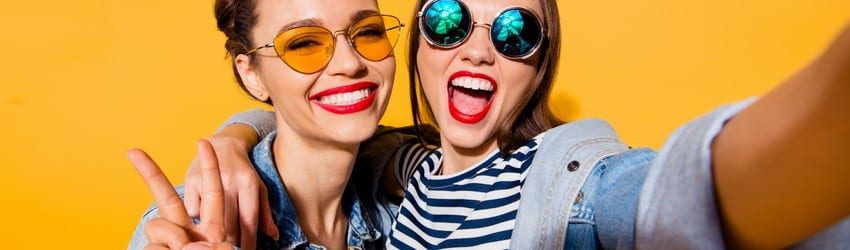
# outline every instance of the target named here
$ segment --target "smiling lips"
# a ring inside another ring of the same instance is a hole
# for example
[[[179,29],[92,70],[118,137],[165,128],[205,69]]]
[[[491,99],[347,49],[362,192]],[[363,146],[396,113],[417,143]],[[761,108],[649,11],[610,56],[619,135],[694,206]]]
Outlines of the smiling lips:
[[[474,73],[466,71],[459,71],[450,76],[447,89],[449,100],[449,111],[452,117],[460,122],[472,124],[481,121],[487,114],[492,103],[492,97],[498,88],[495,80],[489,76],[482,74]]]
[[[358,112],[364,110],[372,105],[378,85],[372,82],[360,82],[354,84],[332,88],[313,95],[309,97],[311,102],[328,111],[337,114],[349,114]]]

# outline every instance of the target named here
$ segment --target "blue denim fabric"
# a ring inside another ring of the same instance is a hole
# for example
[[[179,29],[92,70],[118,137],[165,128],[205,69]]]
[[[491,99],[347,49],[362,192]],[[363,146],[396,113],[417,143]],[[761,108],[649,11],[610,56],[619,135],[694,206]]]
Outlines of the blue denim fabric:
[[[564,249],[599,249],[630,248],[634,241],[634,232],[635,212],[637,208],[637,202],[643,182],[649,166],[656,155],[655,151],[646,148],[631,150],[605,158],[598,162],[580,190],[582,199],[572,207]]]
[[[598,178],[598,182],[594,179],[595,185],[587,185],[582,189],[588,189],[585,194],[590,197],[588,201],[594,204],[599,242],[604,249],[623,249],[631,248],[634,243],[635,216],[640,192],[650,165],[657,155],[652,149],[642,148],[632,150],[603,159],[599,162],[597,167],[601,173]]]
[[[324,247],[309,242],[300,227],[295,209],[285,189],[273,160],[272,147],[276,132],[272,132],[254,148],[251,157],[255,168],[267,188],[273,219],[278,227],[280,234],[280,241],[275,241],[262,233],[258,233],[257,249],[325,249]],[[393,214],[388,205],[383,203],[378,203],[367,206],[362,203],[353,186],[349,185],[344,201],[344,205],[348,203],[350,211],[349,216],[348,243],[350,249],[383,249],[390,227],[384,225],[392,224],[392,217],[383,215]],[[147,243],[144,233],[144,224],[148,221],[159,216],[155,203],[145,214],[138,226],[129,245],[129,249],[142,249]],[[182,199],[183,193],[182,186],[176,188]]]
[[[599,248],[598,235],[599,228],[608,228],[598,224],[600,207],[606,206],[597,202],[608,194],[598,194],[608,190],[611,185],[607,177],[612,176],[617,177],[616,171],[623,169],[615,165],[606,165],[606,160],[631,155],[629,147],[621,142],[613,129],[607,122],[597,119],[583,119],[558,126],[547,131],[528,170],[521,192],[522,198],[518,209],[510,248],[517,249]],[[609,161],[620,165],[621,160]]]
[[[720,214],[715,197],[711,156],[711,143],[729,119],[753,103],[756,99],[749,99],[744,101],[720,107],[710,113],[684,125],[671,135],[652,164],[646,176],[646,182],[640,193],[636,218],[635,247],[645,249],[723,249],[725,246]],[[850,216],[845,219],[811,237],[791,247],[797,249],[850,249]]]
[[[144,249],[148,245],[148,241],[145,235],[144,230],[144,225],[149,221],[160,216],[156,203],[153,203],[143,214],[142,218],[136,228],[132,236],[129,244],[127,249]],[[182,200],[184,197],[184,185],[180,185],[175,187],[175,191],[176,191]],[[197,218],[193,218],[193,222],[198,225],[200,222]]]

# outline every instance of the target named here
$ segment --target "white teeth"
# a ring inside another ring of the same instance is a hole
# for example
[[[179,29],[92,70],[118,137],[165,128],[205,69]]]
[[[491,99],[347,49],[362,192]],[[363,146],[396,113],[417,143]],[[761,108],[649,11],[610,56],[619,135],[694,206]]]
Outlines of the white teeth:
[[[368,97],[370,93],[370,89],[361,89],[363,90],[352,91],[354,92],[339,93],[319,98],[318,102],[323,104],[330,105],[350,105],[359,102]]]
[[[493,91],[494,89],[493,85],[490,81],[483,79],[479,78],[467,77],[459,77],[452,80],[451,84],[455,87],[461,87],[469,89],[476,90]]]

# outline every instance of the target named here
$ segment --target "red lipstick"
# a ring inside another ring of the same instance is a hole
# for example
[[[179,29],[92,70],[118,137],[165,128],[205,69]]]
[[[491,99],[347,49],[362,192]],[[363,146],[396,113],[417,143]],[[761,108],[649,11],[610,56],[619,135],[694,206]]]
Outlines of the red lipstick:
[[[337,114],[349,114],[358,112],[366,109],[371,106],[374,101],[375,95],[378,85],[373,82],[360,82],[354,84],[332,88],[320,92],[309,97],[310,101],[320,107],[330,112]]]
[[[498,89],[496,81],[491,77],[485,74],[469,72],[470,71],[458,71],[450,76],[447,88],[448,95],[449,113],[454,119],[463,123],[472,124],[479,122],[485,118],[492,104],[492,98]],[[463,87],[455,86],[451,83],[456,79],[461,77],[468,77],[482,79],[489,82],[492,86],[492,91],[476,90],[468,89]],[[471,108],[479,110],[472,113],[469,112],[470,106],[480,105],[482,106]],[[458,104],[468,106],[463,108],[458,108]],[[482,104],[482,98],[487,98],[486,102]],[[467,110],[466,112],[461,110]]]

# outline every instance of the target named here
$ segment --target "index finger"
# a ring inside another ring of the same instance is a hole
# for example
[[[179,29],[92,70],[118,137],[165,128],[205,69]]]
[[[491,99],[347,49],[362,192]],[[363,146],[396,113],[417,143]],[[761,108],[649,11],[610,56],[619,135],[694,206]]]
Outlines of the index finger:
[[[158,166],[143,150],[137,149],[132,149],[128,151],[128,157],[133,164],[135,168],[146,184],[149,190],[152,194],[162,217],[178,225],[185,227],[192,225],[191,221],[187,214],[182,201],[167,178]]]
[[[201,168],[202,180],[202,194],[200,214],[202,223],[208,225],[221,226],[222,230],[224,227],[224,195],[220,173],[216,155],[209,141],[201,139],[198,143],[198,156]]]

